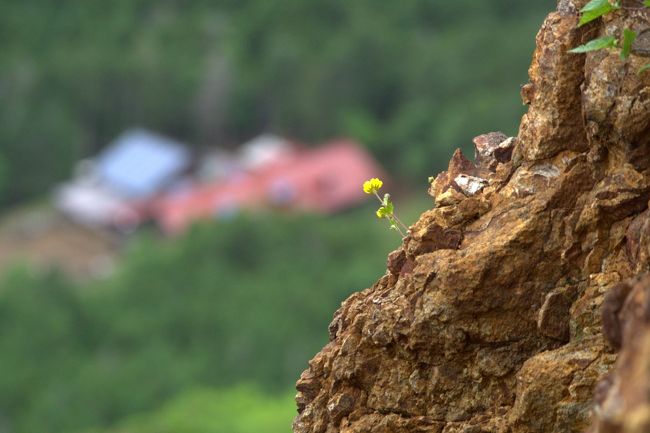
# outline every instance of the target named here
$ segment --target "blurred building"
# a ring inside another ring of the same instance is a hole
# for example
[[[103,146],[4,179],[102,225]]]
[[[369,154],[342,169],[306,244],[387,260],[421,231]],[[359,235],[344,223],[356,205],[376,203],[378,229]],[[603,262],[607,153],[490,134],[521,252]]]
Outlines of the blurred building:
[[[216,149],[194,159],[189,150],[181,144],[148,131],[137,129],[125,132],[101,154],[94,159],[80,163],[75,178],[57,189],[54,199],[56,207],[75,221],[91,227],[130,231],[145,221],[152,220],[168,235],[180,232],[197,220],[229,217],[243,210],[252,211],[271,209],[333,213],[355,206],[365,199],[361,186],[364,180],[383,175],[380,166],[361,145],[348,139],[335,140],[311,149],[277,136],[265,134],[243,144],[234,153]]]
[[[189,167],[191,160],[191,153],[184,145],[154,133],[139,129],[124,132],[97,158],[96,169],[96,174],[100,182],[120,196],[130,199],[147,199],[162,191],[177,179],[179,175]]]
[[[80,163],[75,178],[57,189],[54,200],[56,207],[77,222],[92,226],[109,226],[121,229],[128,229],[134,227],[144,219],[148,202],[173,185],[190,166],[192,159],[190,151],[183,145],[172,140],[142,129],[135,129],[124,132],[95,159]]]
[[[201,219],[232,216],[242,210],[281,209],[292,211],[310,211],[324,213],[334,213],[356,205],[365,199],[361,186],[365,179],[381,176],[383,171],[366,150],[356,142],[345,139],[329,142],[315,149],[305,149],[266,135],[241,147],[241,168],[228,178],[205,183],[198,183],[193,187],[164,196],[156,202],[152,215],[162,229],[169,234],[180,232],[193,222]]]

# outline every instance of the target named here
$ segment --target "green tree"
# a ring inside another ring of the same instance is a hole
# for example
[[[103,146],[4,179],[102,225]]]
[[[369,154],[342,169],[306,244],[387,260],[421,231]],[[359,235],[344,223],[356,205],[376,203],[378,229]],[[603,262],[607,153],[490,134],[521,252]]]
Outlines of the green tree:
[[[0,29],[4,46],[0,53],[0,88],[4,109],[0,111],[0,152],[8,161],[11,180],[0,200],[2,206],[48,192],[52,185],[69,175],[75,160],[94,154],[126,128],[143,125],[197,146],[231,146],[268,129],[308,143],[347,134],[364,141],[395,176],[418,182],[443,168],[454,147],[470,147],[472,136],[497,128],[513,134],[523,111],[518,95],[519,85],[525,82],[535,32],[551,5],[548,1],[403,0],[399,2],[384,0],[277,0],[231,0],[184,2],[177,1],[115,0],[108,4],[81,0],[49,1],[24,0],[0,3]]]

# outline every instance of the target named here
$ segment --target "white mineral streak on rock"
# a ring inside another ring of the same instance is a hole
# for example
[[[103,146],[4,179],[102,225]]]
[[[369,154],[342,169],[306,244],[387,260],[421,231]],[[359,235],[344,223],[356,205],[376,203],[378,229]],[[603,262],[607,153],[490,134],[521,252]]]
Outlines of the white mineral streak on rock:
[[[500,143],[497,147],[497,148],[502,149],[506,149],[510,148],[514,146],[514,142],[516,138],[517,137],[509,137]]]
[[[471,176],[464,174],[459,174],[454,180],[463,193],[469,196],[474,195],[482,190],[488,184],[487,180],[477,177]]]
[[[550,164],[541,164],[535,166],[531,168],[531,172],[536,175],[544,177],[548,179],[555,178],[559,176],[560,172],[559,168],[554,165]]]

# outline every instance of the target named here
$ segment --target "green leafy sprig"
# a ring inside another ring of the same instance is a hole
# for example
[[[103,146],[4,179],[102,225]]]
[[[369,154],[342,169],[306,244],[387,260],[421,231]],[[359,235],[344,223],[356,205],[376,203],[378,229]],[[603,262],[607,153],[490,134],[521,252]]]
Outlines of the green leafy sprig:
[[[623,33],[623,40],[620,54],[622,61],[628,58],[631,52],[633,42],[634,42],[637,36],[636,32],[626,28]]]
[[[579,27],[588,23],[598,18],[615,10],[620,9],[620,1],[616,1],[612,3],[608,0],[592,0],[584,6],[581,10],[581,17],[578,25]]]
[[[606,37],[597,38],[592,40],[569,51],[571,53],[584,53],[588,52],[595,51],[607,48],[615,48],[618,43],[617,39],[613,36],[604,36]]]
[[[620,49],[620,56],[622,60],[626,60],[631,54],[633,44],[638,35],[635,31],[627,28],[623,30],[622,40],[620,41],[614,36],[606,36],[594,39],[569,51],[571,53],[584,53],[606,49]],[[621,9],[620,0],[613,1],[607,0],[592,0],[581,9],[581,16],[577,27],[579,27],[616,10]],[[638,72],[640,74],[650,70],[650,63],[643,66]],[[644,0],[644,7],[650,7],[650,0]]]

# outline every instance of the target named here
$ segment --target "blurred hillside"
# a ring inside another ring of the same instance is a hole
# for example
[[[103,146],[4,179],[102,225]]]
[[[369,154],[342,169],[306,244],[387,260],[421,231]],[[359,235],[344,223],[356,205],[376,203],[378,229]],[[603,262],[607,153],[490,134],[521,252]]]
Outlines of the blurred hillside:
[[[517,91],[525,81],[535,33],[544,13],[555,4],[550,0],[433,1],[429,0],[382,1],[260,0],[173,1],[115,0],[110,2],[64,1],[12,1],[0,3],[0,29],[3,43],[0,52],[0,91],[4,108],[0,113],[0,204],[13,204],[48,191],[54,183],[67,177],[75,161],[95,153],[125,129],[138,124],[198,146],[232,146],[267,129],[309,143],[337,136],[349,135],[365,143],[395,177],[420,183],[442,167],[454,147],[469,145],[471,137],[491,129],[513,134],[523,110]]]
[[[174,243],[143,236],[131,244],[119,271],[110,279],[78,286],[59,273],[37,273],[21,268],[7,274],[0,280],[0,365],[0,432],[73,432],[122,422],[126,417],[163,406],[167,400],[201,387],[231,388],[244,382],[274,394],[267,396],[244,394],[242,398],[273,405],[275,392],[285,396],[307,361],[327,340],[327,325],[339,303],[354,291],[370,285],[383,268],[385,255],[398,243],[398,237],[372,218],[372,207],[335,217],[282,217],[269,215],[238,219],[231,222],[198,226]],[[294,404],[278,414],[288,431]],[[217,414],[205,413],[195,423],[212,425]],[[186,429],[171,432],[211,432],[215,429]],[[417,209],[405,210],[405,218],[413,219]],[[265,411],[264,407],[250,407],[250,411]],[[236,421],[221,420],[224,426]],[[173,403],[170,410],[182,410]],[[266,430],[244,429],[250,433]]]

